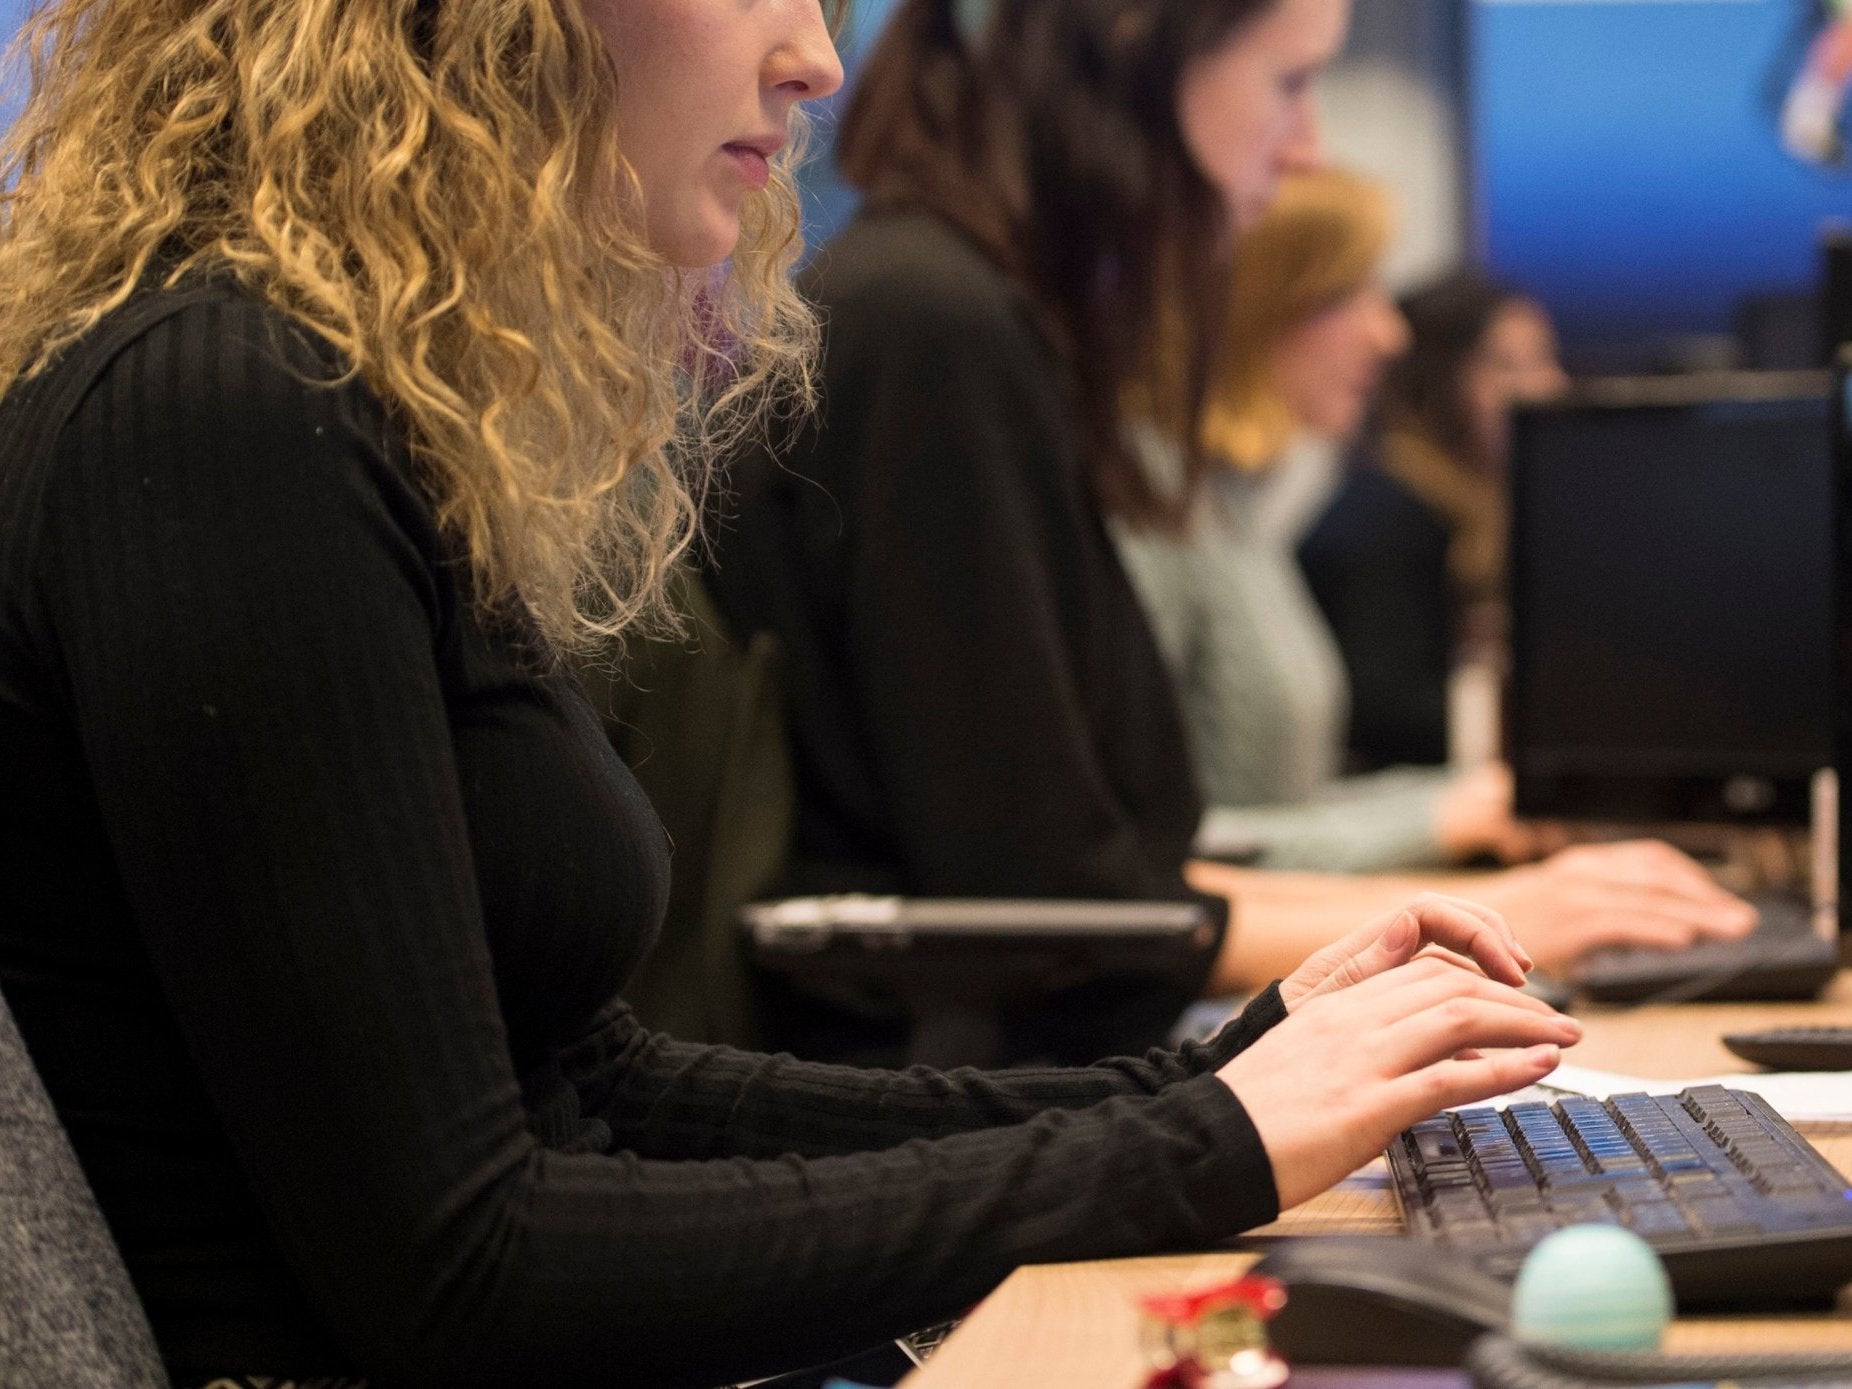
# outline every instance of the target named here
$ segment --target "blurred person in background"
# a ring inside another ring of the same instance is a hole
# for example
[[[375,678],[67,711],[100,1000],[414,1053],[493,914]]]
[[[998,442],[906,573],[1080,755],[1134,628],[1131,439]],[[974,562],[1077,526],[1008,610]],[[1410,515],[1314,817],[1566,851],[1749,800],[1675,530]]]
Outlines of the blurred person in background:
[[[1299,570],[1294,550],[1343,477],[1342,454],[1364,431],[1380,382],[1409,346],[1410,329],[1378,278],[1392,223],[1386,191],[1358,175],[1328,168],[1288,176],[1271,208],[1241,236],[1221,358],[1212,376],[1199,442],[1215,465],[1200,479],[1181,524],[1113,522],[1113,534],[1176,683],[1206,810],[1195,846],[1205,856],[1243,859],[1265,868],[1365,873],[1435,868],[1487,855],[1517,863],[1537,856],[1554,837],[1513,820],[1509,776],[1496,765],[1463,774],[1407,768],[1343,777],[1346,673],[1330,631]],[[1531,868],[1483,878],[1470,891],[1509,906],[1535,952],[1559,967],[1581,949],[1568,882],[1611,929],[1654,938],[1657,893],[1673,900],[1686,887],[1722,908],[1729,898],[1702,882],[1701,868],[1662,843],[1581,846]],[[1153,486],[1174,493],[1182,474],[1180,446],[1147,422],[1133,431]],[[1501,378],[1471,377],[1468,390],[1488,430],[1502,422]],[[1566,881],[1561,903],[1525,901],[1538,885],[1560,876]],[[1134,398],[1157,397],[1163,387],[1143,386]]]
[[[1387,374],[1379,433],[1299,549],[1304,571],[1342,651],[1351,686],[1349,748],[1354,768],[1443,763],[1448,756],[1448,686],[1451,673],[1462,659],[1501,666],[1505,624],[1507,471],[1513,408],[1557,397],[1568,386],[1549,315],[1534,299],[1474,272],[1454,273],[1407,296],[1401,307],[1412,334],[1410,350]]]
[[[1405,769],[1341,776],[1348,719],[1347,679],[1338,649],[1300,571],[1295,551],[1341,481],[1343,458],[1365,426],[1384,373],[1408,347],[1409,328],[1379,279],[1393,223],[1387,191],[1357,174],[1326,169],[1289,178],[1268,214],[1242,237],[1223,357],[1213,375],[1200,445],[1215,461],[1182,528],[1115,524],[1114,536],[1176,682],[1207,813],[1196,846],[1209,855],[1246,856],[1265,866],[1363,872],[1436,866],[1485,854],[1521,860],[1531,847],[1491,778]],[[1159,485],[1175,485],[1179,446],[1145,425],[1139,433],[1145,465]]]

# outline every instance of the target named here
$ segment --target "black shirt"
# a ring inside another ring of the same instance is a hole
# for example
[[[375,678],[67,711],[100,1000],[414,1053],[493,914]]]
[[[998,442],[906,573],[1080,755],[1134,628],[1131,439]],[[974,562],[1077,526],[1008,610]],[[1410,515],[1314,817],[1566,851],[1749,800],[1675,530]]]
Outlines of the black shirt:
[[[701,1385],[818,1361],[957,1310],[1022,1261],[1115,1255],[1195,1244],[1271,1218],[1276,1203],[1267,1159],[1241,1107],[1208,1072],[1281,1015],[1270,994],[1212,1046],[1074,1071],[938,1075],[855,1072],[672,1042],[639,1030],[617,992],[656,932],[668,871],[661,829],[571,680],[545,665],[515,629],[480,622],[392,421],[360,384],[324,385],[341,363],[274,312],[229,289],[206,288],[135,308],[0,401],[0,961],[3,989],[117,1237],[175,1376],[365,1374],[380,1383]],[[55,448],[34,455],[22,424],[62,393]]]
[[[782,641],[799,785],[796,891],[886,890],[929,895],[1177,898],[1200,811],[1173,689],[1090,491],[1076,427],[1072,380],[1015,283],[950,227],[921,214],[864,214],[823,251],[804,285],[826,318],[822,422],[787,449],[748,458],[736,473],[735,524],[721,535],[711,577],[718,598],[741,627],[773,629]]]
[[[792,893],[893,892],[925,896],[1183,899],[1183,872],[1201,812],[1173,686],[1094,501],[1076,422],[1075,384],[1022,289],[958,232],[929,215],[866,211],[821,253],[802,284],[825,318],[821,413],[814,425],[741,461],[733,471],[732,523],[720,529],[708,579],[736,628],[777,634],[798,789]],[[1005,1054],[1073,1061],[1156,1042],[1201,988],[1213,956],[1207,953],[1173,979],[1109,977],[1008,1012]],[[774,989],[767,1020],[782,1043],[812,1056],[886,1057],[900,1034],[875,997],[781,1000]]]

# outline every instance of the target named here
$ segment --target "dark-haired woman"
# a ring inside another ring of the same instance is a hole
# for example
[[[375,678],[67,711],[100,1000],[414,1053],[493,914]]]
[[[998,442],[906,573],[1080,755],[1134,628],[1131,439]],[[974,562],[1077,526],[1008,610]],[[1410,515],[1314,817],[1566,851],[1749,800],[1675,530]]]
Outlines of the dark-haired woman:
[[[1200,810],[1169,682],[1101,521],[1104,511],[1167,513],[1122,442],[1123,387],[1163,326],[1195,361],[1211,354],[1233,231],[1265,208],[1282,173],[1317,161],[1314,81],[1342,44],[1349,0],[902,1],[863,71],[836,143],[843,174],[866,195],[860,217],[820,253],[805,286],[827,321],[821,416],[795,440],[735,469],[735,520],[719,538],[711,582],[738,626],[772,628],[781,638],[799,781],[795,892],[860,890],[942,895],[1177,898]],[[1111,1044],[1149,1044],[1206,984],[1199,975],[1166,988],[1094,986],[1015,1022],[1014,1054],[1079,1059]],[[799,999],[780,1030],[800,1051],[877,1056],[899,1024]],[[1164,406],[1179,421],[1197,412],[1202,383],[1187,381]]]
[[[768,386],[802,398],[813,322],[787,289],[796,210],[781,152],[795,107],[840,79],[817,0],[49,0],[34,23],[37,87],[5,151],[0,227],[0,988],[91,1180],[175,1384],[357,1378],[381,1385],[712,1385],[824,1360],[967,1306],[1018,1263],[1195,1245],[1247,1227],[1336,1180],[1422,1113],[1535,1079],[1577,1030],[1509,989],[1526,960],[1495,915],[1432,899],[1374,925],[1287,980],[1208,1046],[1074,1070],[1000,1075],[856,1072],[679,1043],[641,1030],[621,995],[659,928],[670,846],[558,654],[649,614],[692,507],[666,449],[689,410],[708,422],[676,450],[692,466]],[[5,1377],[68,1383],[153,1382],[152,1365],[31,1363],[48,1340],[7,1341]],[[1409,958],[1428,939],[1471,953],[1484,973]]]
[[[1343,42],[1346,0],[995,0],[904,0],[864,71],[838,138],[842,168],[867,196],[860,218],[821,253],[804,286],[824,310],[823,410],[811,425],[736,471],[735,520],[719,538],[711,581],[738,626],[780,636],[799,780],[796,892],[877,891],[939,896],[1178,897],[1194,888],[1237,897],[1235,925],[1212,964],[1164,989],[1103,979],[1014,1019],[1017,1055],[1081,1058],[1106,1046],[1150,1042],[1195,994],[1260,987],[1408,889],[1398,880],[1269,873],[1190,861],[1202,811],[1171,682],[1106,529],[1106,517],[1157,527],[1182,524],[1206,464],[1200,448],[1180,449],[1181,487],[1159,494],[1128,447],[1127,395],[1155,351],[1184,366],[1138,396],[1139,421],[1170,438],[1194,440],[1227,306],[1234,236],[1264,213],[1281,176],[1319,162],[1315,80]],[[1553,865],[1503,876],[1499,905],[1521,935],[1571,912],[1584,945],[1639,932],[1637,916],[1606,911],[1607,887]],[[797,998],[779,1019],[784,1042],[821,1055],[881,1055],[897,1046],[901,1024],[871,1000]],[[1647,923],[1660,940],[1748,929],[1753,916],[1699,882]]]
[[[1411,351],[1390,369],[1385,385],[1380,436],[1301,546],[1300,560],[1343,653],[1353,691],[1349,751],[1360,768],[1438,763],[1448,757],[1447,711],[1449,675],[1461,658],[1497,661],[1503,630],[1507,455],[1513,406],[1554,397],[1567,387],[1549,315],[1534,299],[1474,272],[1457,272],[1414,292],[1402,302],[1411,331]]]

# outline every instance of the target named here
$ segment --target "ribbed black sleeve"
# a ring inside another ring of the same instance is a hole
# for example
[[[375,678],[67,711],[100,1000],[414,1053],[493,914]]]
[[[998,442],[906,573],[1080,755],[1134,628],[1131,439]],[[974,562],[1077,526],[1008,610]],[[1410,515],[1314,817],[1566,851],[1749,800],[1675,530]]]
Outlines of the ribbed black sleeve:
[[[644,1156],[832,1156],[885,1147],[902,1142],[1019,1123],[1049,1108],[1075,1109],[1120,1096],[1151,1094],[1215,1070],[1285,1016],[1277,988],[1269,988],[1208,1044],[1187,1044],[1178,1051],[1107,1060],[1086,1068],[880,1072],[680,1043],[642,1030],[621,1005],[563,1056],[574,1099],[612,1129],[619,1144]]]
[[[709,1384],[820,1360],[960,1308],[1023,1260],[1105,1256],[1197,1244],[1271,1218],[1276,1200],[1265,1153],[1239,1104],[1207,1070],[1281,1016],[1271,994],[1212,1047],[1076,1071],[997,1076],[858,1073],[675,1044],[642,1034],[614,996],[656,930],[667,870],[660,828],[571,682],[523,657],[518,635],[478,623],[391,424],[361,387],[311,385],[335,365],[264,310],[229,293],[178,312],[122,347],[72,417],[47,465],[0,456],[0,862],[20,906],[0,924],[0,982],[75,1139],[177,1375],[362,1373],[383,1384]]]

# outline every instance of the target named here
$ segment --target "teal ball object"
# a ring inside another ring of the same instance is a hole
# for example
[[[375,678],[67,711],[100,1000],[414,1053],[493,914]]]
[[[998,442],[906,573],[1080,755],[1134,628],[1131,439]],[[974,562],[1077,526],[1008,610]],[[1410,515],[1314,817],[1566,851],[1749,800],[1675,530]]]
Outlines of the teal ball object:
[[[1673,1313],[1673,1299],[1665,1268],[1647,1242],[1619,1227],[1592,1224],[1569,1227],[1549,1235],[1534,1247],[1522,1266],[1513,1293],[1513,1334],[1521,1341],[1570,1348],[1601,1350],[1655,1350]]]

